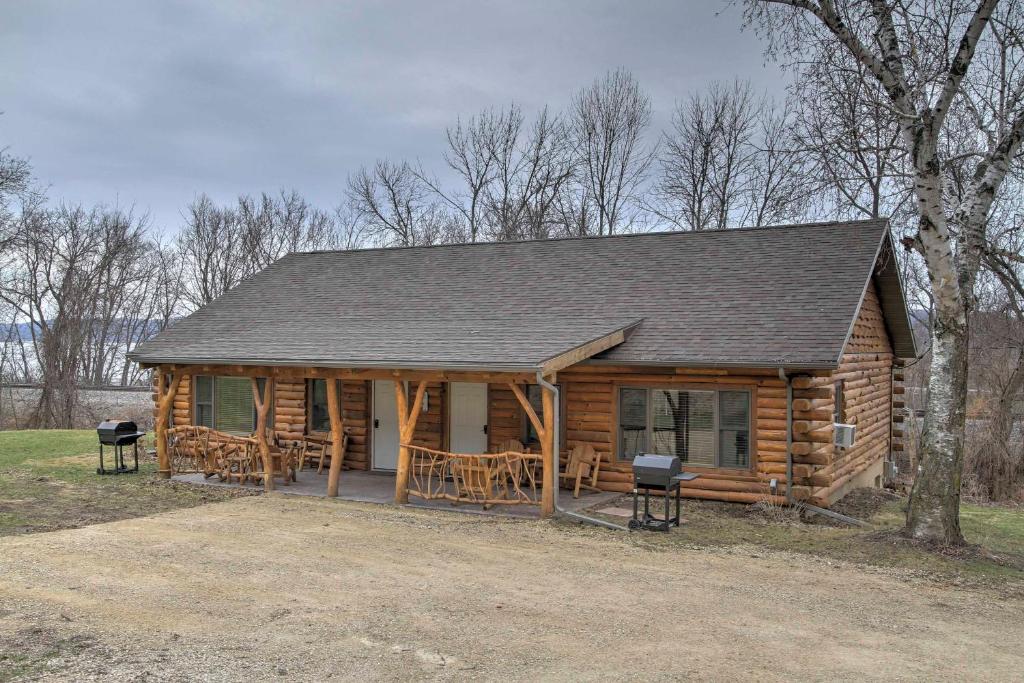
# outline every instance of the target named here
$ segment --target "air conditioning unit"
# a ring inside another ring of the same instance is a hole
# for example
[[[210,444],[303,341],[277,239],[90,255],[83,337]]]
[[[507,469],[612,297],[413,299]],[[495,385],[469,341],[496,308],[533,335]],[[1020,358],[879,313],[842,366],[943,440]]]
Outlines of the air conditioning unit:
[[[855,442],[855,425],[834,423],[834,445],[843,448],[848,448],[853,446]]]

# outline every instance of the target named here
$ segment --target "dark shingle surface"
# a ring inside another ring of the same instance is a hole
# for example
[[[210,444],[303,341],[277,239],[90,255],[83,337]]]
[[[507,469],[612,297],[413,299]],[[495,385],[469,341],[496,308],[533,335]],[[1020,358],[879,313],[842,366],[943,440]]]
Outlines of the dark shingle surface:
[[[888,224],[883,220],[694,233],[664,233],[608,238],[291,254],[139,348],[134,357],[143,362],[283,362],[345,366],[385,364],[395,367],[531,367],[550,357],[642,319],[628,341],[598,356],[601,361],[687,365],[834,366],[839,358]]]

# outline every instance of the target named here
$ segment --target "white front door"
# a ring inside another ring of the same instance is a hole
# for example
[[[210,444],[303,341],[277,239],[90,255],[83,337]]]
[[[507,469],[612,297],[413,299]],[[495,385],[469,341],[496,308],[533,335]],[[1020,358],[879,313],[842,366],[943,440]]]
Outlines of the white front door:
[[[450,401],[449,420],[449,450],[456,453],[486,453],[488,444],[487,425],[488,405],[487,407],[488,389],[487,383],[471,383],[451,382],[449,386]]]
[[[374,380],[372,389],[373,399],[372,469],[377,470],[394,471],[397,467],[399,444],[398,416],[395,391],[393,382],[389,380]]]

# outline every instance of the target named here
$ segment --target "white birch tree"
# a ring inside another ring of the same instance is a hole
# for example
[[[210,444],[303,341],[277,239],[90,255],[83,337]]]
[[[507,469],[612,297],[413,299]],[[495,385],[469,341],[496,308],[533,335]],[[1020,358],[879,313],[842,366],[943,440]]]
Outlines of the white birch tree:
[[[988,247],[987,219],[997,193],[1020,151],[1024,133],[1024,79],[1019,69],[1022,59],[1021,11],[1018,2],[947,0],[747,0],[746,20],[770,38],[770,51],[796,63],[841,49],[864,68],[865,77],[884,94],[889,116],[898,124],[917,204],[917,230],[909,242],[924,258],[935,308],[931,337],[932,358],[925,423],[918,468],[908,509],[905,531],[912,538],[948,544],[963,544],[959,518],[960,490],[963,467],[968,364],[969,321],[982,260]],[[945,143],[952,125],[961,125],[970,120],[974,136],[984,141],[970,162],[972,171],[959,201],[951,199],[947,186],[951,163],[964,161],[947,157]],[[954,110],[970,110],[972,103],[985,106],[972,117],[950,117]]]

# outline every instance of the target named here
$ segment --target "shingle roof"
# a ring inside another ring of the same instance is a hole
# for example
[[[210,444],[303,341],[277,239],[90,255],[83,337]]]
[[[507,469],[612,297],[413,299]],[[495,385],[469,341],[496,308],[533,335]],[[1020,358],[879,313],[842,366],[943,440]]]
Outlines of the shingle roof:
[[[838,362],[881,247],[889,243],[887,222],[879,220],[691,233],[663,233],[597,238],[290,254],[138,348],[132,356],[139,362],[297,364],[345,367],[533,368],[551,357],[641,321],[625,342],[594,357],[596,361],[704,366],[708,365],[834,367]],[[902,335],[907,313],[894,304],[885,312],[894,339]],[[891,301],[902,303],[902,293],[882,292]],[[892,290],[893,279],[878,280],[880,288]]]

